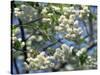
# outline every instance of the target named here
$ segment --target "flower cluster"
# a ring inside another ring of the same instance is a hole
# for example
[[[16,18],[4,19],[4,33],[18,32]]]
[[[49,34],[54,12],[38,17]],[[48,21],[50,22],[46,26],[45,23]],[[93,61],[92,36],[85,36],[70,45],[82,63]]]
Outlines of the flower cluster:
[[[14,8],[14,14],[21,19],[22,23],[26,23],[35,20],[33,19],[37,20],[38,17],[42,17],[39,20],[34,22],[30,24],[28,29],[28,25],[22,25],[24,29],[25,35],[25,40],[23,41],[20,37],[20,28],[18,28],[16,27],[13,31],[12,38],[13,50],[20,50],[24,48],[22,47],[26,47],[26,51],[25,51],[27,56],[26,56],[24,64],[25,65],[25,69],[30,71],[31,70],[44,70],[48,69],[50,70],[54,69],[67,70],[86,69],[96,68],[97,64],[96,62],[97,62],[96,58],[92,57],[92,55],[88,55],[88,52],[87,47],[83,46],[81,49],[81,40],[83,44],[84,39],[82,38],[82,34],[84,30],[82,26],[81,28],[81,20],[85,19],[86,21],[90,15],[90,11],[88,6],[77,6],[68,5],[70,6],[63,5],[65,6],[59,5],[47,4],[42,7],[41,6],[37,6],[42,8],[37,9],[37,7],[35,7],[35,4],[31,6],[32,5],[25,5],[23,4],[18,7]],[[61,33],[64,34],[60,36],[63,36],[61,40],[55,39],[56,31],[57,33]],[[65,40],[72,41],[75,43],[75,47],[74,45],[67,45],[67,43],[65,44],[66,41],[62,42],[64,43],[60,42],[64,39]],[[51,49],[55,45],[59,43],[62,46]],[[45,49],[45,45],[43,45],[47,43],[45,42],[52,42],[50,45],[46,45],[47,46]],[[31,36],[29,35],[32,31],[32,35]],[[24,50],[22,50],[23,52],[24,54]],[[62,65],[64,65],[63,67],[62,69]],[[54,45],[52,47],[52,44]],[[51,51],[51,53],[48,52]],[[50,7],[47,7],[48,6]],[[53,37],[55,38],[52,38]],[[43,50],[44,49],[46,50]]]
[[[42,52],[34,58],[32,58],[29,53],[27,60],[29,62],[29,64],[27,64],[29,66],[30,69],[37,70],[40,69],[41,70],[41,69],[47,69],[50,68],[54,66],[54,63],[53,64],[51,60],[54,60],[54,58],[52,56],[47,56],[45,52]],[[26,65],[26,64],[25,65]]]
[[[82,34],[83,31],[82,30],[79,26],[79,22],[76,18],[76,15],[73,14],[69,16],[69,17],[68,19],[65,15],[61,15],[59,19],[58,18],[59,26],[57,26],[56,25],[55,30],[59,31],[63,31],[66,32],[65,38],[70,39],[75,39]]]
[[[37,10],[34,8],[30,6],[24,5],[24,4],[19,7],[15,8],[14,7],[14,12],[15,16],[19,17],[23,22],[28,22],[34,20],[37,16]]]
[[[67,56],[72,54],[72,48],[73,50],[72,46],[71,48],[65,44],[63,44],[62,43],[61,48],[57,48],[54,54],[52,55],[54,56],[49,56],[44,52],[40,52],[40,54],[35,57],[36,58],[32,57],[31,52],[32,54],[32,51],[28,53],[28,54],[27,57],[28,55],[27,61],[30,63],[28,64],[24,64],[27,66],[26,69],[27,67],[34,70],[42,69],[53,68],[59,64],[54,63],[56,62],[63,63],[61,62],[66,62],[66,59],[68,62],[67,58],[69,57]]]
[[[61,65],[61,63],[66,62],[67,62],[66,66],[65,67],[66,70],[73,70],[76,68],[74,67],[84,66],[80,68],[83,69],[88,69],[92,67],[93,69],[93,66],[96,66],[96,62],[94,61],[97,61],[93,59],[95,58],[90,57],[92,56],[87,55],[86,50],[86,48],[80,48],[82,49],[76,52],[76,56],[75,56],[72,54],[75,49],[73,49],[75,48],[71,46],[70,48],[68,45],[64,44],[62,44],[60,48],[57,48],[52,56],[47,55],[45,52],[39,52],[41,53],[35,56],[37,57],[33,57],[31,56],[32,50],[28,53],[28,55],[27,62],[30,64],[26,64],[25,62],[26,69],[37,70],[41,70],[50,68],[48,69],[56,68],[54,67],[61,68],[57,66]],[[88,57],[83,61],[87,61],[85,62],[84,63],[82,66],[79,62],[82,60],[80,59],[81,60],[77,59],[82,57],[83,56],[81,55],[86,56]],[[59,62],[59,64],[58,64],[54,62]],[[74,65],[73,62],[76,62]],[[86,67],[87,66],[89,67]]]

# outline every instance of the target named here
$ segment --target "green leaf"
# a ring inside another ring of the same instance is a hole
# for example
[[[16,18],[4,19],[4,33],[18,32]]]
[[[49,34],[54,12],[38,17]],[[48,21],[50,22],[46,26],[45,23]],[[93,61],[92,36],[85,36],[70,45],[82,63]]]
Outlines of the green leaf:
[[[14,45],[15,50],[16,49],[20,49],[21,47],[20,42],[18,41],[16,41]]]

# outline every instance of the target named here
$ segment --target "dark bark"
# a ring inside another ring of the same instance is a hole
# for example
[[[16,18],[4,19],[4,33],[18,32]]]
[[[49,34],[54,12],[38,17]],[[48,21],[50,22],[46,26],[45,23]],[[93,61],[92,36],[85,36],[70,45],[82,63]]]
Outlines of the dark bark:
[[[14,66],[17,74],[19,74],[20,73],[17,65],[16,58],[14,58],[12,48],[12,39],[11,42],[11,74],[15,73],[13,72],[14,68],[13,70],[13,64]],[[13,16],[14,8],[15,6],[14,1],[11,1],[11,28],[12,30],[13,20]],[[11,36],[12,38],[12,33],[13,33],[11,29]]]

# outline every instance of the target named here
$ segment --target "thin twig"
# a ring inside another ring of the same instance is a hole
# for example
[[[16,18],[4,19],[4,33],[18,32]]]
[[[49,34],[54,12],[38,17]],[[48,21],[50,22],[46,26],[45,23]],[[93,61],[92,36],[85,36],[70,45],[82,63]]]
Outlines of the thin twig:
[[[39,18],[38,18],[32,21],[26,23],[20,24],[16,24],[15,27],[26,26],[27,26],[28,23],[29,24],[30,24],[38,21],[42,19],[42,17],[41,17]],[[29,26],[34,26],[32,25],[28,25]]]
[[[26,46],[26,42],[24,29],[22,25],[22,23],[20,19],[18,19],[19,21],[20,28],[22,41],[25,42],[25,46],[23,47],[24,58],[25,56],[24,61],[28,63],[26,59],[27,59],[27,53],[25,52],[24,51],[27,51]],[[28,69],[26,72],[27,73],[29,73]]]

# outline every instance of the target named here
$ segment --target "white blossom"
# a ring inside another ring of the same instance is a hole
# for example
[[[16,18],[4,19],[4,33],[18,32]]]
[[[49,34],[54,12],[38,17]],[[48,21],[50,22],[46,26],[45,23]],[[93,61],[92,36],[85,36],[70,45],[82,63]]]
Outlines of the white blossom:
[[[76,54],[78,57],[83,53],[79,50]]]
[[[73,24],[74,23],[74,19],[73,18],[68,20],[68,24]]]
[[[66,12],[70,9],[67,7],[63,7],[63,11],[67,13],[69,12]]]
[[[69,53],[73,53],[72,52],[74,48],[75,47],[71,46],[69,52]]]
[[[26,7],[26,5],[24,4],[22,4],[21,7],[22,8]]]
[[[32,48],[29,46],[27,46],[26,49],[29,50]]]
[[[69,32],[72,32],[73,31],[72,28],[68,27],[70,28],[67,28],[68,33]]]
[[[29,38],[29,40],[33,40],[37,38],[35,37],[37,36],[33,35]]]
[[[30,58],[31,57],[31,53],[27,53],[27,57]]]
[[[62,44],[61,46],[62,50],[69,50],[69,46],[65,44]]]
[[[55,30],[60,31],[63,29],[61,26],[55,26]]]
[[[66,34],[65,37],[66,38],[70,38],[70,34]]]
[[[77,15],[71,14],[69,17],[69,19],[74,20],[76,16]]]
[[[65,19],[67,18],[63,15],[62,14],[58,20],[60,22],[61,22]]]
[[[87,51],[87,49],[85,48],[81,48],[81,52],[83,53]]]
[[[71,38],[75,38],[76,36],[76,34],[71,34]]]
[[[32,43],[31,39],[30,41],[29,39],[26,43],[27,46],[30,46]]]
[[[46,54],[46,53],[42,51],[40,54],[40,55],[45,56]]]
[[[50,22],[51,21],[50,18],[44,18],[43,17],[42,22]]]
[[[12,37],[12,40],[15,41],[17,40],[17,37],[13,36],[15,37]]]
[[[79,23],[79,21],[77,20],[74,21],[74,26],[77,27],[78,27]]]
[[[21,42],[21,47],[24,47],[25,46],[25,42]]]
[[[66,25],[62,24],[64,23],[60,23],[59,26],[63,26],[62,27]]]
[[[38,36],[36,40],[37,41],[39,42],[43,40],[43,37],[42,36]]]
[[[28,57],[27,60],[29,62],[33,61],[35,60],[31,57]]]
[[[18,38],[18,41],[21,42],[23,40],[20,38]]]
[[[48,12],[46,7],[43,8],[41,13],[44,14]]]
[[[53,16],[53,13],[48,13],[49,18],[50,17]]]
[[[60,11],[60,8],[56,6],[50,6],[56,11]]]

